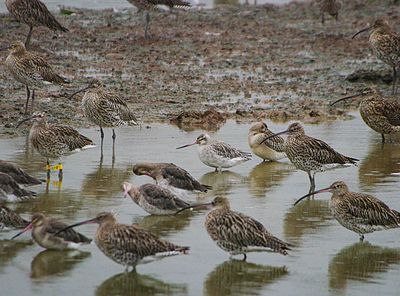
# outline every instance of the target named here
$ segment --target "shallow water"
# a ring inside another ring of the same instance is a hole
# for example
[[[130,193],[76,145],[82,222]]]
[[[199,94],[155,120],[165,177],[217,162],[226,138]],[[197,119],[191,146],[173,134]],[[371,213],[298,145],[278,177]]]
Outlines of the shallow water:
[[[137,274],[123,274],[123,268],[104,256],[94,244],[82,248],[82,252],[63,252],[45,251],[35,244],[30,243],[28,233],[15,241],[7,240],[14,232],[0,233],[0,286],[11,295],[58,295],[62,293],[81,295],[302,295],[399,295],[400,250],[398,229],[378,232],[366,236],[367,243],[359,244],[357,235],[341,227],[332,217],[328,208],[329,194],[324,194],[293,207],[294,200],[308,191],[308,179],[305,173],[294,170],[289,163],[260,163],[258,158],[220,174],[215,173],[197,159],[195,147],[179,150],[173,148],[193,141],[201,131],[185,132],[171,126],[155,124],[148,128],[122,128],[117,130],[116,163],[111,162],[111,132],[106,132],[104,160],[100,163],[100,147],[64,157],[64,179],[60,189],[56,184],[57,174],[53,172],[51,184],[33,187],[40,195],[35,202],[10,206],[27,217],[37,210],[70,223],[89,218],[101,211],[115,210],[121,223],[136,223],[175,243],[191,246],[191,253],[186,256],[177,256],[137,267]],[[138,185],[152,181],[148,178],[133,176],[130,166],[137,161],[172,162],[183,167],[203,182],[214,186],[215,190],[205,195],[193,195],[190,200],[210,200],[216,195],[226,195],[230,199],[232,208],[245,213],[259,220],[275,235],[296,245],[288,256],[269,253],[250,253],[247,262],[232,260],[210,240],[203,226],[205,212],[201,211],[175,217],[151,217],[129,199],[123,199],[120,184],[127,179]],[[387,145],[381,150],[380,136],[365,126],[358,116],[353,120],[305,126],[306,132],[324,140],[343,153],[360,159],[360,166],[317,174],[317,188],[324,187],[336,180],[344,179],[353,190],[377,195],[393,208],[400,209],[399,183],[400,163],[399,145]],[[0,158],[16,162],[38,177],[45,177],[44,166],[45,160],[27,148],[26,137],[0,141]],[[214,136],[247,151],[247,131],[250,125],[228,122]],[[84,235],[93,236],[96,226],[89,225],[78,228]],[[98,141],[100,133],[95,129],[85,129],[82,133]],[[283,130],[288,124],[268,123],[273,131]]]

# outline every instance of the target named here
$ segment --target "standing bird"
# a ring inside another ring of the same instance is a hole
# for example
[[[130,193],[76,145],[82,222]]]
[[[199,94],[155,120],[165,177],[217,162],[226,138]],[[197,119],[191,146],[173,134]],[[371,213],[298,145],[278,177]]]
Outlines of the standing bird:
[[[62,26],[55,18],[50,12],[45,5],[45,4],[38,0],[5,0],[5,3],[8,10],[17,20],[26,24],[29,26],[29,32],[26,39],[25,44],[26,48],[29,45],[32,33],[34,27],[45,26],[54,31],[68,32],[68,29]]]
[[[31,221],[23,230],[12,237],[11,240],[19,236],[25,232],[32,229],[32,238],[37,244],[46,249],[57,250],[63,250],[67,249],[76,248],[80,246],[80,244],[89,244],[92,240],[77,232],[72,229],[58,233],[61,230],[66,228],[68,226],[66,224],[56,219],[48,217],[39,213],[37,213],[32,216]]]
[[[171,191],[179,196],[184,196],[188,192],[198,191],[202,192],[206,192],[212,188],[212,186],[202,184],[191,176],[187,171],[180,167],[179,167],[172,163],[138,163],[133,166],[133,170],[134,174],[139,175],[146,175],[154,179],[156,183],[161,186],[165,187]]]
[[[128,182],[123,182],[124,197],[130,196],[133,201],[145,211],[152,215],[170,215],[175,213],[179,210],[188,206],[188,203],[178,198],[171,192],[167,189],[155,184],[145,184],[137,187],[132,184]]]
[[[231,210],[228,199],[224,197],[217,197],[210,203],[201,204],[190,206],[177,212],[178,213],[187,209],[202,207],[213,208],[207,215],[205,221],[205,227],[212,240],[223,250],[230,253],[231,256],[241,254],[244,256],[243,260],[246,260],[248,252],[277,252],[286,256],[291,245],[277,238],[267,231],[265,227],[261,223],[250,217],[243,214]]]
[[[9,54],[5,61],[5,65],[15,80],[25,85],[26,86],[27,96],[25,110],[26,115],[28,111],[29,98],[31,98],[31,107],[32,109],[35,97],[35,88],[38,88],[50,83],[61,84],[66,84],[70,82],[67,79],[57,74],[47,62],[45,58],[35,53],[27,51],[23,43],[19,41],[15,41],[11,46],[4,48],[9,50]]]
[[[250,127],[248,135],[248,143],[253,153],[265,161],[276,161],[283,158],[287,157],[284,151],[284,139],[281,137],[274,137],[266,141],[261,144],[261,143],[266,137],[275,134],[269,130],[267,125],[263,122],[256,122]]]
[[[103,83],[98,79],[92,79],[89,85],[86,87],[73,93],[69,98],[71,98],[75,95],[86,90],[82,102],[82,107],[86,118],[93,123],[100,127],[101,139],[101,150],[103,155],[103,143],[104,135],[103,128],[112,128],[113,150],[113,158],[115,158],[115,143],[116,135],[114,129],[114,127],[129,125],[130,126],[138,124],[135,116],[126,103],[119,95],[106,90]]]
[[[369,42],[371,47],[377,58],[393,68],[393,83],[392,94],[395,94],[397,91],[397,69],[400,63],[400,37],[397,33],[393,31],[388,22],[384,19],[377,19],[373,25],[361,30],[352,36],[352,40],[359,34],[363,32],[373,30],[369,37]]]
[[[344,227],[360,235],[360,241],[364,241],[364,234],[386,229],[396,228],[400,228],[400,213],[394,210],[389,208],[386,204],[375,197],[370,195],[354,192],[350,192],[347,185],[342,181],[337,181],[328,187],[308,194],[302,197],[295,202],[295,205],[308,196],[325,192],[331,192],[332,195],[329,206],[334,218]]]
[[[59,124],[51,124],[47,123],[45,114],[41,112],[35,112],[33,115],[19,122],[17,128],[23,123],[30,120],[34,121],[29,134],[29,140],[33,147],[43,156],[47,158],[47,177],[50,178],[50,159],[59,159],[59,163],[57,167],[59,171],[59,178],[62,179],[63,169],[61,162],[61,156],[69,152],[84,149],[95,147],[93,141],[82,135],[77,131],[71,127]]]
[[[215,168],[215,171],[222,171],[222,168],[229,168],[250,160],[252,157],[251,153],[244,152],[237,149],[221,141],[216,140],[212,139],[208,134],[200,134],[194,143],[181,146],[175,149],[180,149],[198,144],[198,155],[201,161],[208,166]]]
[[[323,14],[327,13],[331,16],[335,18],[336,22],[337,20],[338,22],[339,12],[342,6],[342,2],[338,0],[320,0],[320,7],[321,23],[324,24],[325,22],[325,15]]]
[[[41,184],[43,182],[42,181],[32,176],[27,173],[22,169],[13,163],[2,160],[0,160],[0,172],[5,173],[12,177],[18,184],[23,185],[29,186]]]
[[[148,39],[148,29],[150,21],[150,15],[149,11],[151,10],[155,10],[157,5],[163,5],[167,6],[171,9],[177,7],[179,8],[184,7],[189,7],[191,6],[190,2],[185,1],[181,0],[128,0],[131,4],[135,6],[139,11],[144,11],[145,30],[144,37],[146,39]]]
[[[14,180],[14,178],[7,174],[3,173],[0,172],[0,201],[9,202],[19,202],[28,201],[33,199],[36,198],[36,193],[25,189],[20,187],[18,183]]]
[[[349,96],[340,99],[332,103],[331,106],[341,101],[361,97],[360,107],[359,112],[364,122],[373,130],[381,134],[382,139],[382,143],[385,143],[385,134],[389,134],[400,133],[400,104],[398,101],[384,98],[381,94],[374,89],[369,89],[361,93]]]
[[[95,235],[95,242],[99,249],[108,257],[114,261],[126,267],[126,271],[131,265],[135,271],[136,265],[140,263],[146,263],[169,256],[184,254],[188,253],[190,247],[182,247],[163,240],[158,239],[154,234],[145,230],[141,229],[136,225],[127,225],[117,223],[115,218],[111,212],[103,212],[98,214],[95,218],[74,224],[67,227],[60,231],[61,232],[80,225],[95,223],[100,224]]]
[[[300,123],[296,122],[289,125],[288,129],[268,137],[264,141],[268,140],[268,139],[282,134],[289,133],[284,145],[284,149],[289,159],[297,169],[307,172],[310,182],[310,192],[315,189],[315,174],[318,172],[322,172],[328,170],[345,167],[349,165],[356,164],[357,159],[345,156],[337,152],[326,143],[318,139],[306,136],[303,128]]]
[[[4,204],[0,203],[0,221],[1,229],[13,228],[18,229],[25,228],[29,223],[30,222],[24,219],[16,213],[4,205]]]

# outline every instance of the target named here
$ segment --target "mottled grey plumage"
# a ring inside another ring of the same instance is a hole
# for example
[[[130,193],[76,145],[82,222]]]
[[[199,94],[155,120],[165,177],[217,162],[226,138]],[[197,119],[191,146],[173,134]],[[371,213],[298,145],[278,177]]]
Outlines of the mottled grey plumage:
[[[339,13],[340,10],[342,6],[342,2],[338,0],[320,0],[320,9],[321,21],[323,25],[325,21],[325,17],[324,14],[327,13],[338,21]]]
[[[65,229],[67,229],[84,224],[93,223],[98,223],[99,225],[95,235],[95,242],[99,249],[108,257],[114,261],[126,267],[127,270],[131,265],[135,270],[135,266],[140,263],[145,263],[168,256],[187,254],[190,247],[184,247],[173,244],[167,241],[158,239],[154,234],[145,230],[141,229],[136,225],[127,225],[117,223],[113,215],[108,212],[98,213],[96,218],[71,225]]]
[[[29,224],[29,222],[21,217],[16,213],[7,207],[3,204],[0,203],[0,223],[3,227],[19,229],[24,228]]]
[[[329,205],[332,213],[336,220],[344,227],[360,235],[360,240],[364,240],[364,234],[386,229],[396,228],[400,228],[400,213],[394,210],[389,208],[386,204],[375,197],[370,195],[360,193],[350,192],[346,184],[342,181],[338,181],[333,183],[330,187],[313,192],[302,197],[294,204],[296,204],[308,196],[324,192],[331,192],[332,194],[331,200]]]
[[[16,40],[9,48],[9,52],[10,52],[5,61],[5,65],[15,80],[25,85],[27,92],[27,99],[25,109],[25,115],[27,112],[29,99],[32,91],[32,101],[31,105],[33,105],[35,88],[43,87],[47,83],[64,84],[69,82],[69,81],[56,73],[45,58],[35,53],[27,51],[23,43]]]
[[[188,206],[188,203],[178,198],[167,189],[155,184],[145,184],[137,187],[130,183],[124,181],[123,186],[125,196],[129,195],[134,202],[147,212],[154,215],[168,215],[175,214],[179,210]]]
[[[177,149],[183,148],[198,144],[198,155],[201,161],[208,166],[215,168],[215,171],[222,170],[222,168],[229,168],[250,160],[252,158],[252,154],[239,150],[224,142],[212,139],[208,134],[200,134],[194,143],[178,147]]]
[[[59,31],[66,32],[69,30],[62,26],[55,18],[50,12],[45,5],[45,4],[38,0],[5,0],[5,3],[8,10],[17,20],[26,24],[30,27],[30,29],[26,39],[25,46],[29,45],[33,27],[45,26],[54,31]]]
[[[10,175],[3,173],[0,172],[0,201],[9,202],[19,202],[28,201],[32,199],[36,198],[36,193],[25,189],[20,187],[19,185]]]
[[[16,165],[12,163],[2,160],[0,160],[0,172],[5,173],[11,176],[18,184],[23,185],[29,186],[33,185],[37,185],[42,183],[42,181],[28,174],[22,169]]]
[[[70,248],[75,248],[79,246],[78,244],[89,244],[91,240],[83,235],[71,229],[62,232],[58,232],[68,227],[66,226],[68,225],[56,219],[48,217],[39,213],[37,213],[32,216],[31,221],[22,231],[13,236],[12,240],[13,239],[25,232],[32,229],[32,237],[35,242],[42,247],[48,249],[58,250],[62,250]]]
[[[269,130],[267,125],[263,122],[256,122],[250,127],[248,135],[248,143],[253,153],[258,156],[264,160],[275,161],[286,157],[286,154],[284,152],[284,140],[282,137],[278,136],[269,139],[261,143],[265,138],[274,134],[273,132]]]
[[[138,163],[133,166],[133,172],[137,175],[146,175],[154,179],[158,185],[168,187],[166,188],[171,189],[171,187],[188,191],[195,191],[206,192],[213,188],[210,186],[202,184],[192,177],[187,171],[180,167],[179,167],[172,163]]]

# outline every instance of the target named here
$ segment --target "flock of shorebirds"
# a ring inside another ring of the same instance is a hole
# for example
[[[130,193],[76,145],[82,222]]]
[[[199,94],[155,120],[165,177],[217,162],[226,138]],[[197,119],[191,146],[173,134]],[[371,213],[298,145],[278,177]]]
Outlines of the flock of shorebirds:
[[[400,214],[374,196],[350,191],[345,182],[337,181],[327,188],[315,191],[315,175],[319,172],[356,165],[358,159],[343,155],[323,141],[306,135],[301,123],[292,123],[285,131],[273,133],[263,121],[251,125],[248,136],[248,143],[253,153],[265,161],[277,161],[286,157],[298,169],[308,173],[311,191],[296,202],[319,193],[332,192],[330,207],[334,217],[344,227],[358,234],[363,241],[365,234],[380,230],[400,227]],[[145,175],[153,178],[156,184],[146,184],[139,187],[127,182],[122,185],[124,196],[129,197],[139,206],[152,215],[175,215],[186,210],[203,207],[211,209],[205,220],[206,230],[216,244],[231,255],[243,254],[245,260],[246,253],[254,251],[271,251],[286,255],[293,246],[275,237],[259,222],[248,216],[230,209],[229,200],[225,197],[217,197],[209,203],[191,204],[183,199],[190,192],[207,192],[212,187],[200,183],[185,170],[171,163],[138,163],[133,166],[133,172],[137,175]],[[31,229],[33,238],[42,248],[61,250],[92,242],[88,238],[72,229],[77,226],[90,223],[99,223],[94,239],[97,246],[108,257],[127,268],[134,267],[139,263],[168,256],[188,253],[190,247],[177,245],[161,239],[136,225],[119,224],[111,212],[103,212],[91,219],[68,226],[62,222],[39,213],[34,214],[29,222],[2,204],[0,208],[0,222],[2,227],[22,229],[14,238]],[[9,54],[5,62],[8,69],[15,79],[26,86],[27,95],[25,112],[27,115],[29,99],[34,103],[34,89],[44,83],[69,83],[66,79],[57,74],[42,56],[27,50],[34,26],[46,26],[54,30],[67,31],[39,0],[5,0],[8,9],[16,19],[29,25],[29,32],[25,44],[18,41],[7,47]],[[20,123],[33,120],[29,135],[29,140],[34,149],[47,160],[47,175],[50,179],[51,161],[69,152],[94,146],[94,142],[69,126],[47,123],[45,113],[35,112]],[[137,125],[138,121],[124,100],[117,94],[108,91],[101,81],[93,79],[88,86],[71,95],[85,91],[82,101],[82,108],[87,119],[100,127],[102,147],[104,135],[103,128],[113,128],[113,145],[116,137],[114,128],[123,125]],[[366,124],[381,135],[384,144],[386,137],[400,132],[400,102],[384,97],[375,89],[370,88],[359,94],[340,99],[332,104],[352,98],[361,97],[360,112]],[[241,151],[204,133],[198,136],[194,142],[176,149],[197,145],[199,158],[206,165],[218,171],[238,165],[251,159],[253,154]],[[356,33],[354,37],[364,31],[371,30],[370,44],[377,57],[393,68],[393,93],[397,92],[397,68],[400,62],[400,38],[384,19],[378,19],[371,26]],[[26,186],[41,184],[42,180],[36,179],[14,164],[0,160],[0,198],[5,202],[17,202],[28,201],[36,197],[35,193],[26,189]],[[146,11],[146,38],[149,17],[148,10],[157,4],[166,4],[171,7],[190,4],[176,0],[132,0],[134,4]],[[322,22],[324,11],[337,18],[341,4],[334,0],[322,0],[321,5]],[[59,173],[59,178],[64,177],[61,161],[55,166]],[[283,139],[280,134],[288,134]]]

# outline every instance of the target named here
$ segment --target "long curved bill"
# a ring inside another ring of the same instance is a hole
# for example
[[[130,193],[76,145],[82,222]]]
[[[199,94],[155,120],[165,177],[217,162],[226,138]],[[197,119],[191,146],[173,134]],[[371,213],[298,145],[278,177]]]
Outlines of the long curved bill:
[[[76,223],[68,226],[56,232],[54,235],[55,236],[60,233],[72,228],[82,225],[86,224],[90,224],[97,223],[97,222],[96,218],[92,218],[94,219],[91,219]]]
[[[79,90],[78,90],[72,94],[68,97],[68,100],[72,99],[73,97],[79,93],[83,92],[84,91],[85,91],[90,88],[90,85],[86,87]]]
[[[288,130],[284,130],[286,131],[279,132],[269,136],[262,140],[260,144],[262,144],[269,139],[275,137],[279,135],[284,134],[288,132]]]
[[[33,224],[31,223],[29,223],[23,230],[16,234],[12,237],[11,236],[11,240],[12,240],[21,235],[27,231],[32,229],[33,228]]]
[[[330,103],[330,106],[332,106],[339,102],[350,99],[363,95],[365,93],[361,93],[359,94],[352,95],[345,97],[341,98],[337,100],[332,103]]]
[[[197,144],[197,142],[195,142],[193,143],[184,145],[176,148],[176,149],[180,149],[192,146]]]
[[[368,28],[365,28],[359,31],[352,36],[352,40],[353,39],[358,35],[362,33],[371,29],[371,27],[366,27]]]
[[[326,192],[330,192],[331,187],[326,187],[328,188],[324,188],[307,194],[298,199],[294,204],[294,206],[296,205],[304,199],[310,196],[317,194]]]
[[[19,126],[20,126],[24,123],[34,118],[34,116],[30,116],[30,117],[24,119],[18,122],[15,128],[19,128]]]
[[[203,208],[207,209],[212,208],[212,202],[207,203],[194,205],[193,205],[183,208],[176,212],[174,215],[176,215],[184,211],[188,210],[192,210],[198,208]]]

